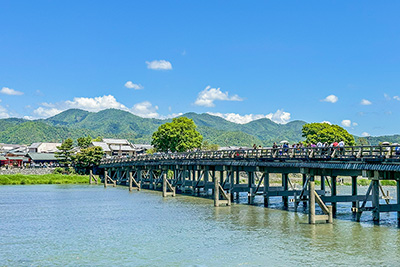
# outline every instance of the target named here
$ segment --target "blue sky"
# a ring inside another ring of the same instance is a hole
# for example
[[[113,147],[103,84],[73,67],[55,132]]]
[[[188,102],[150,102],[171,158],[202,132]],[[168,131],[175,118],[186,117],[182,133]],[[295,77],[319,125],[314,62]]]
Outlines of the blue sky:
[[[344,126],[352,134],[363,135],[399,134],[400,113],[400,2],[396,1],[306,1],[61,1],[0,1],[0,117],[44,118],[70,108],[80,108],[93,111],[109,108],[119,108],[144,117],[165,118],[192,111],[199,113],[209,112],[240,123],[264,117],[280,123],[296,120],[311,122],[327,121]]]

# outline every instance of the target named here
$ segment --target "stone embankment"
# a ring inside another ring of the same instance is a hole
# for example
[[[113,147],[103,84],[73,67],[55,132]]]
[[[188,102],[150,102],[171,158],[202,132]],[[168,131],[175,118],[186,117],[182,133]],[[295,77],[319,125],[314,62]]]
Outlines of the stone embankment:
[[[53,172],[55,168],[13,168],[7,169],[4,168],[0,169],[0,175],[20,174],[29,175],[40,175],[49,174],[53,173]]]

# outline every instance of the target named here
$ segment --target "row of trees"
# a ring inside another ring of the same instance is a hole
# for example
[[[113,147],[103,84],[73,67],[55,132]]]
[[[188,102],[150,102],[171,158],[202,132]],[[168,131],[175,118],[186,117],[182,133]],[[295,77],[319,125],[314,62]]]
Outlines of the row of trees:
[[[100,137],[93,139],[89,136],[85,137],[77,138],[77,143],[79,148],[79,152],[75,153],[73,152],[74,148],[74,141],[69,138],[63,141],[61,146],[57,147],[59,151],[56,152],[56,156],[62,166],[63,165],[67,170],[72,164],[78,173],[87,173],[96,166],[98,166],[102,158],[104,153],[101,147],[97,146],[90,146],[93,141],[102,141]]]

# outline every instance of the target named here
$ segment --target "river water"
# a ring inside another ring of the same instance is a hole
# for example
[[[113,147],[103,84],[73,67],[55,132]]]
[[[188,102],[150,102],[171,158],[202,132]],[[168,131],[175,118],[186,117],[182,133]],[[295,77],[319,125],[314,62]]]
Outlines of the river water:
[[[333,266],[338,265],[365,265],[400,266],[400,231],[396,226],[396,216],[383,216],[384,221],[382,226],[372,225],[370,214],[363,215],[364,222],[359,223],[352,221],[348,206],[340,206],[338,217],[333,224],[308,225],[306,214],[280,210],[279,199],[272,203],[272,208],[267,209],[259,205],[252,206],[241,204],[234,204],[230,207],[213,208],[213,200],[181,195],[174,197],[162,198],[160,192],[144,190],[129,193],[126,187],[104,188],[100,186],[78,185],[31,185],[27,186],[0,186],[0,266],[152,266],[236,266],[241,265],[256,266],[319,265]]]

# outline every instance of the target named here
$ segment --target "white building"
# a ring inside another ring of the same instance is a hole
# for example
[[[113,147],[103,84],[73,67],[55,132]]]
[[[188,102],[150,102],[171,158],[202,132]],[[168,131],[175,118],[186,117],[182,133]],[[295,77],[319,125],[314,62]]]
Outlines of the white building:
[[[61,143],[34,143],[28,147],[28,152],[31,153],[53,153],[57,151],[58,151],[57,146],[61,146]]]
[[[128,140],[124,139],[105,139],[107,138],[103,139],[103,142],[92,142],[92,146],[101,146],[106,155],[111,156],[133,156],[135,153],[135,149],[134,147]]]

